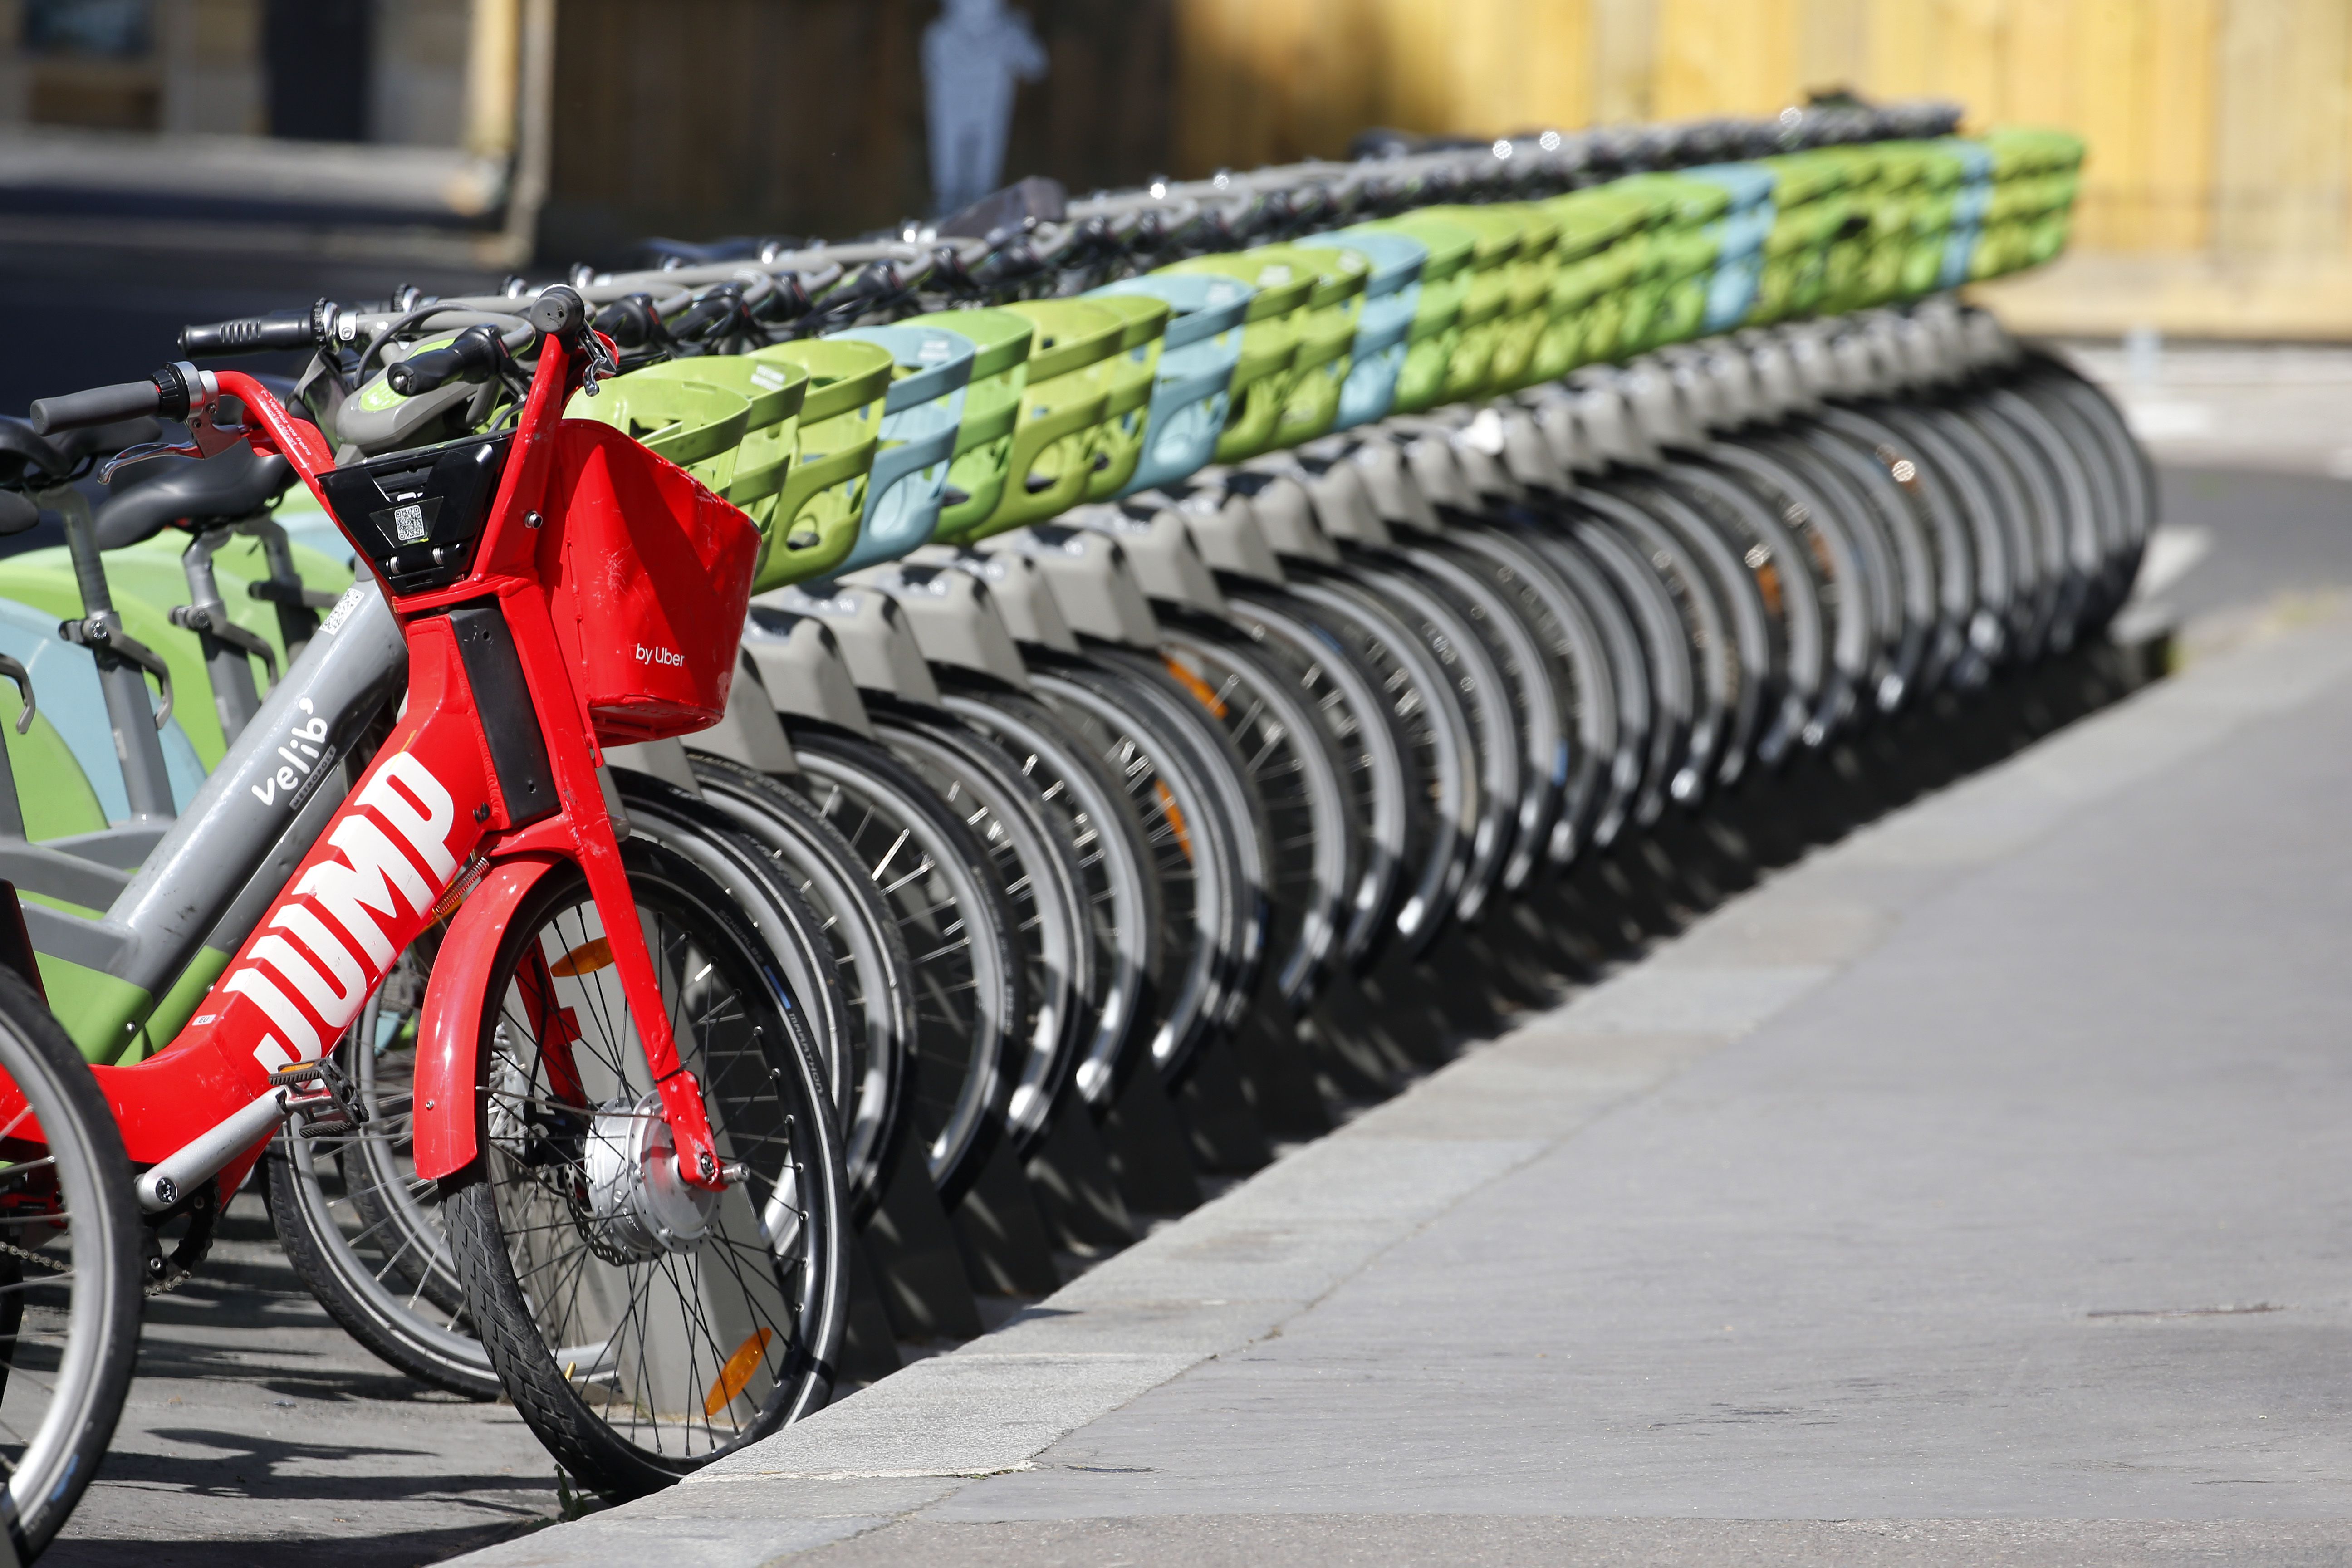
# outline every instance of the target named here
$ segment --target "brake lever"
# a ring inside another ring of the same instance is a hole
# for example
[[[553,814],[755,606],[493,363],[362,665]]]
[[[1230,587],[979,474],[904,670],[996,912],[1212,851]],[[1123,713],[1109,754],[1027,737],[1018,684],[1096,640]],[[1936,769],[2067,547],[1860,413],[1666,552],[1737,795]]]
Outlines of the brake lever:
[[[96,471],[96,477],[101,484],[110,484],[116,472],[130,465],[164,456],[200,458],[206,456],[196,443],[150,442],[129,447],[102,462]]]
[[[192,439],[185,443],[157,442],[142,444],[126,449],[100,464],[95,473],[100,483],[110,484],[114,473],[131,464],[167,455],[210,458],[246,440],[252,431],[243,424],[224,425],[218,422],[219,398],[208,395],[192,407],[186,418]]]
[[[583,332],[585,353],[581,374],[583,392],[591,398],[599,395],[601,380],[620,374],[620,362],[612,340],[592,326]]]

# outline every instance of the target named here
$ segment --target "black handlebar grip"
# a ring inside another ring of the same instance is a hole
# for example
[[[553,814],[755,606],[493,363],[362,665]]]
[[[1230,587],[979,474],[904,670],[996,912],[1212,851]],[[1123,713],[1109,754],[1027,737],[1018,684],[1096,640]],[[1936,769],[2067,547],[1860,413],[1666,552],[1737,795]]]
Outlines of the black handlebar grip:
[[[638,292],[609,304],[595,316],[593,325],[623,351],[635,350],[660,341],[662,333],[651,296]]]
[[[435,390],[463,373],[466,368],[464,358],[454,346],[418,353],[390,367],[385,377],[393,390],[404,396],[412,396]]]
[[[181,351],[191,358],[216,357],[275,351],[299,350],[314,346],[318,334],[311,320],[246,319],[183,328],[179,340]]]
[[[152,380],[111,385],[35,401],[29,409],[35,433],[45,436],[59,431],[103,425],[143,416],[155,416],[161,405],[163,389]]]
[[[708,329],[723,321],[733,312],[735,301],[723,297],[711,297],[697,302],[675,320],[667,323],[667,331],[673,338],[682,342],[693,341]]]
[[[390,366],[385,379],[394,391],[404,396],[414,396],[436,389],[454,379],[482,380],[495,365],[502,345],[497,333],[484,325],[468,328],[445,347],[416,353]]]
[[[529,322],[543,335],[555,337],[568,348],[575,346],[579,334],[589,320],[584,299],[569,285],[554,284],[542,290],[525,314]]]

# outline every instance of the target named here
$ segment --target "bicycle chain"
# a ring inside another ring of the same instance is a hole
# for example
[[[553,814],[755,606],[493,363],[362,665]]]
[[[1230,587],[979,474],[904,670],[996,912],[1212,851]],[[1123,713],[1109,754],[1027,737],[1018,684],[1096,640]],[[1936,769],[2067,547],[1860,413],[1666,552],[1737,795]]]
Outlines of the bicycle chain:
[[[60,1260],[35,1249],[29,1249],[0,1239],[0,1254],[40,1265],[57,1274],[70,1272],[70,1260]],[[149,1300],[173,1290],[195,1276],[195,1268],[188,1267],[167,1272],[162,1279],[144,1284],[142,1295]]]

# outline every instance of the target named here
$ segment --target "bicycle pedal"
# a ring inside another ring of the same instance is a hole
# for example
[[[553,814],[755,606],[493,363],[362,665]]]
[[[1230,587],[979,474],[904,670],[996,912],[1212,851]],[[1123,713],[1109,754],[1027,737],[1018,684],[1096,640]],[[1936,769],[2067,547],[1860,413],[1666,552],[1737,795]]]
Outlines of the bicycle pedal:
[[[325,1063],[323,1059],[306,1063],[269,1074],[267,1081],[273,1087],[293,1087],[321,1079],[324,1073]]]

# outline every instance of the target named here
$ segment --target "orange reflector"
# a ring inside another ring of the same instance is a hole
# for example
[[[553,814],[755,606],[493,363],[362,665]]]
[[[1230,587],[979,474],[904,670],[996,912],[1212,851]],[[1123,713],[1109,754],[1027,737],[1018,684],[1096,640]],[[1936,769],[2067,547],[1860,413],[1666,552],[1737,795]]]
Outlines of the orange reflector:
[[[1154,785],[1160,804],[1174,832],[1180,849],[1190,863],[1194,858],[1184,816],[1168,786],[1162,782],[1155,781]]]
[[[1226,705],[1211,687],[1196,674],[1173,658],[1163,656],[1163,662],[1171,673],[1215,717],[1222,721],[1227,714]]]
[[[767,1348],[777,1337],[772,1329],[761,1327],[749,1336],[729,1358],[706,1397],[703,1407],[706,1418],[713,1418],[742,1393],[760,1366]]]
[[[578,977],[593,973],[614,963],[614,955],[608,940],[599,936],[573,949],[551,966],[551,973],[557,977]]]

